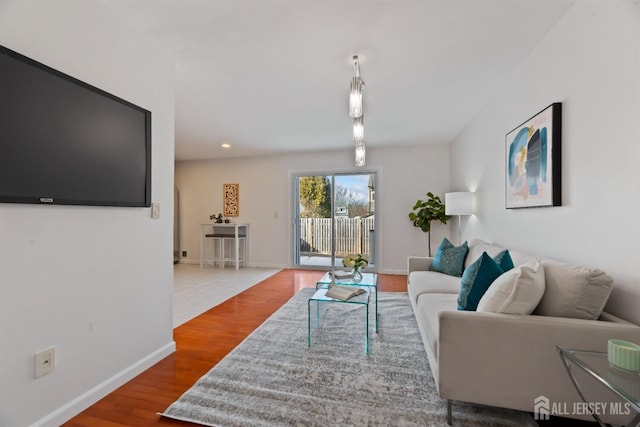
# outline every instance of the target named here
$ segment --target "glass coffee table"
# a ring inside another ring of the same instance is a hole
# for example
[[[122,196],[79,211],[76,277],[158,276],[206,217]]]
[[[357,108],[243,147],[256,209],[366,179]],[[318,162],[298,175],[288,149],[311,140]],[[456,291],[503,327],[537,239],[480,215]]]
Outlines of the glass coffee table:
[[[357,283],[350,279],[336,279],[333,281],[329,272],[326,272],[316,284],[316,289],[323,288],[327,288],[330,284],[335,283],[336,285],[349,286],[354,286],[372,288],[375,294],[375,329],[378,333],[379,314],[378,307],[378,301],[377,274],[373,273],[362,273],[362,280]]]
[[[597,381],[605,387],[612,391],[626,402],[629,408],[633,409],[637,414],[627,426],[635,426],[640,425],[640,376],[637,372],[633,373],[625,372],[610,366],[608,361],[607,352],[602,352],[578,350],[556,347],[561,357],[568,374],[576,390],[584,402],[588,403],[585,393],[572,369],[573,366],[579,368]],[[590,413],[596,421],[602,426],[607,426],[596,412]]]
[[[365,315],[364,323],[365,329],[365,354],[369,354],[369,309],[370,289],[365,287],[362,288],[365,292],[359,295],[352,297],[346,300],[337,299],[325,296],[328,288],[324,287],[320,287],[308,301],[308,347],[311,347],[312,325],[312,318],[315,318],[315,323],[317,327],[319,327],[323,316],[321,313],[321,309],[328,304],[345,304],[360,305],[365,307],[364,313]],[[315,308],[315,315],[314,317],[313,308]]]

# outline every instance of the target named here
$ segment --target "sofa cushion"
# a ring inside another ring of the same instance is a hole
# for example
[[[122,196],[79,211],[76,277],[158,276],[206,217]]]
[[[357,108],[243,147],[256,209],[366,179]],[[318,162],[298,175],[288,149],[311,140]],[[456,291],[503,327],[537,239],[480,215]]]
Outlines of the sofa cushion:
[[[493,257],[494,261],[501,267],[504,272],[508,271],[514,268],[514,265],[510,255],[509,251],[505,249]]]
[[[546,288],[541,301],[534,313],[540,315],[588,319],[594,320],[599,317],[610,295],[613,285],[613,279],[601,270],[550,260],[543,260]]]
[[[527,263],[536,261],[537,259],[544,260],[544,257],[542,257],[532,254],[513,249],[509,249],[509,253],[514,265],[514,266],[518,266],[523,265]]]
[[[477,312],[490,312],[512,314],[531,314],[540,302],[545,290],[545,284],[544,267],[540,261],[535,261],[512,269],[499,276],[490,286],[478,304]]]
[[[494,257],[507,248],[496,244],[490,243],[480,239],[471,239],[469,242],[469,251],[465,263],[465,268],[467,267],[479,257],[480,257],[483,252],[487,252],[490,256]],[[509,249],[509,254],[515,267],[537,259],[536,256],[523,252],[517,250]]]
[[[500,252],[506,249],[503,247],[492,244],[480,239],[472,239],[469,243],[469,249],[467,257],[465,261],[465,268],[467,268],[482,255],[483,252],[487,252],[489,256],[493,257],[499,254]]]
[[[431,270],[454,276],[460,277],[463,272],[465,259],[468,251],[468,245],[466,241],[461,245],[456,247],[445,237],[438,248],[434,257],[430,268]]]
[[[480,300],[493,281],[503,273],[503,269],[484,251],[481,256],[474,262],[470,266],[466,268],[462,276],[460,290],[457,301],[459,310],[475,311]]]
[[[414,271],[409,274],[407,290],[410,297],[415,302],[419,296],[424,293],[441,293],[457,295],[460,289],[460,278],[443,274],[438,272],[430,271]]]
[[[430,293],[420,295],[417,301],[415,314],[417,320],[422,326],[423,331],[426,336],[431,349],[437,358],[437,348],[439,329],[439,316],[440,312],[445,310],[456,311],[457,301],[457,294],[434,294]]]

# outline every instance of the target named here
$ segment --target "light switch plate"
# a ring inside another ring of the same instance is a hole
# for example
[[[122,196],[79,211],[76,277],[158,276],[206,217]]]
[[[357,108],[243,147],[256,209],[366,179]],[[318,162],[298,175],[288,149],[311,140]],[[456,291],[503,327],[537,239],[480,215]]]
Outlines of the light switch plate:
[[[152,203],[151,208],[151,218],[154,219],[159,219],[160,213],[160,207],[159,203]]]

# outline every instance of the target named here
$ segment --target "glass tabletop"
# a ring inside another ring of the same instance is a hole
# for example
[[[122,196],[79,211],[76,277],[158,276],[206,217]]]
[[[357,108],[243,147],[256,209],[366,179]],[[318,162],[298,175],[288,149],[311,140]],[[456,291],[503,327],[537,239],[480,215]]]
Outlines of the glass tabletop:
[[[331,276],[329,271],[322,276],[322,277],[317,283],[317,285],[325,285],[333,283],[340,285],[353,285],[373,287],[377,287],[377,274],[373,273],[362,273],[362,280],[358,283],[354,282],[351,278],[340,279],[336,278],[334,283]]]
[[[362,288],[365,292],[359,295],[354,296],[346,300],[337,299],[326,296],[327,288],[322,288],[317,290],[313,296],[308,301],[333,301],[346,303],[357,304],[368,304],[369,300],[370,292],[367,288]]]
[[[636,411],[640,412],[640,376],[638,372],[630,372],[621,370],[615,367],[610,366],[606,352],[598,352],[558,348],[558,351],[568,360],[579,366],[595,378],[618,394],[632,405]]]

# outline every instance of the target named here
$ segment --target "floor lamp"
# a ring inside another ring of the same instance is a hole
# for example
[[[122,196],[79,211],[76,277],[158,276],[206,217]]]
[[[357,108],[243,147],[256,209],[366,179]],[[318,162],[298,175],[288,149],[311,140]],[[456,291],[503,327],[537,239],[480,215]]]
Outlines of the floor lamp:
[[[458,215],[459,243],[462,243],[461,238],[461,215],[470,215],[474,214],[474,192],[452,192],[450,193],[445,193],[445,215]]]

